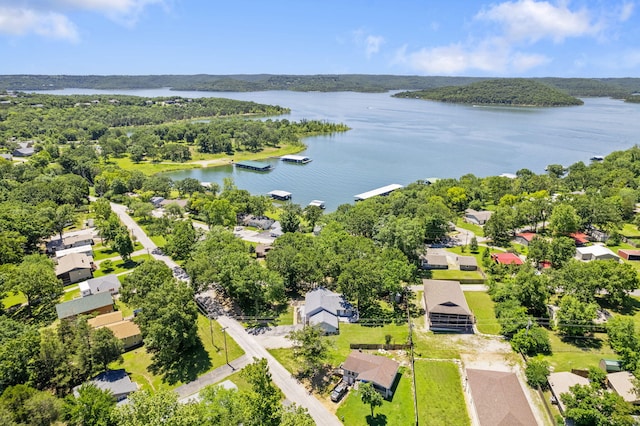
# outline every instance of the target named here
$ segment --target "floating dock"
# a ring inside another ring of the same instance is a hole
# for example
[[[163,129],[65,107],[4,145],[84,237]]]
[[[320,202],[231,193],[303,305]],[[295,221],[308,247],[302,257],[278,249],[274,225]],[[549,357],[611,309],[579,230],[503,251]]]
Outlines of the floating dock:
[[[392,184],[362,193],[354,196],[355,201],[360,201],[376,196],[387,195],[394,191],[398,189],[403,188],[403,185],[397,184]]]
[[[272,168],[271,164],[267,163],[260,162],[254,161],[241,161],[234,164],[236,165],[234,166],[238,167],[251,170],[264,172],[266,171],[270,171]]]
[[[299,164],[306,164],[312,161],[309,157],[296,155],[285,155],[280,157],[282,161],[287,162]]]
[[[285,201],[290,200],[292,197],[292,193],[286,191],[278,190],[273,190],[268,193],[268,195],[272,198],[276,200]]]
[[[313,200],[307,205],[312,206],[318,207],[321,209],[325,209],[325,202],[321,200]]]

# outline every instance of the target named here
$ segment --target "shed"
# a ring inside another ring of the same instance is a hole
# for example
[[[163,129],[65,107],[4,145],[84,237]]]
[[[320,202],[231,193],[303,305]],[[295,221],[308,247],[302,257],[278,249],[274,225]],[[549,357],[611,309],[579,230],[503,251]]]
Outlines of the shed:
[[[580,260],[584,261],[603,260],[615,260],[619,261],[620,259],[615,253],[608,248],[602,245],[599,244],[585,247],[576,247],[576,257]]]
[[[435,280],[423,279],[424,295],[425,302],[429,325],[429,328],[434,331],[459,332],[472,332],[473,328],[474,318],[465,298],[459,282],[455,281]]]
[[[607,382],[607,386],[612,390],[623,398],[627,402],[633,404],[639,404],[640,401],[635,391],[635,384],[634,386],[635,377],[633,374],[627,371],[620,371],[607,374],[606,376]]]
[[[526,246],[530,245],[529,244],[537,234],[532,232],[524,232],[517,234],[514,238],[515,242],[519,244]]]
[[[629,261],[640,261],[640,250],[623,249],[619,249],[618,251],[618,255],[622,258]]]
[[[457,256],[456,258],[456,262],[458,263],[460,270],[474,271],[478,269],[478,266],[476,258],[472,256]]]
[[[608,373],[623,371],[622,364],[623,363],[619,360],[605,359],[601,359],[599,363],[600,368]]]

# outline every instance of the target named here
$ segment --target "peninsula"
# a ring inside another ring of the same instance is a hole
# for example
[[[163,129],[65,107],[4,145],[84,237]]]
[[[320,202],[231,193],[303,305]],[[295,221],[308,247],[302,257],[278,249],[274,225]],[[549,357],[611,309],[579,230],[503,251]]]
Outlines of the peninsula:
[[[398,93],[392,96],[403,98],[414,98],[453,103],[458,103],[478,105],[532,106],[539,107],[564,106],[583,105],[582,101],[558,89],[534,80],[514,78],[516,79],[498,79],[475,82],[465,86],[450,86],[418,91],[407,91]]]

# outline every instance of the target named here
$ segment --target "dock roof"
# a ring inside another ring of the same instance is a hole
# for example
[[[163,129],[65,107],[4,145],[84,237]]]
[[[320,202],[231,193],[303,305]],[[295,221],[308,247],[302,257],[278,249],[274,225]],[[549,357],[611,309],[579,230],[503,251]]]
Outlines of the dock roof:
[[[297,155],[282,155],[284,156],[280,156],[281,160],[298,162],[309,161],[310,161],[310,158],[305,156]]]
[[[291,197],[292,193],[286,191],[280,190],[275,190],[268,192],[268,195],[273,196],[275,196],[281,198],[286,198]]]
[[[266,170],[271,168],[271,165],[268,163],[247,160],[245,161],[240,161],[235,163],[237,166],[247,168],[261,170]]]
[[[376,196],[381,195],[385,195],[389,193],[398,189],[403,188],[403,185],[397,184],[391,184],[359,194],[354,195],[355,201],[364,200]]]

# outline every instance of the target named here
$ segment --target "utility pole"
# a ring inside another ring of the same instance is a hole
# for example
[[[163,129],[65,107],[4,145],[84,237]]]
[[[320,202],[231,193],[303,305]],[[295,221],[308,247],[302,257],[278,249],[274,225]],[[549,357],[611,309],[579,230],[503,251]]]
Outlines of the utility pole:
[[[409,341],[411,360],[412,377],[413,379],[412,387],[413,399],[414,410],[415,416],[414,421],[415,426],[419,426],[419,419],[417,399],[416,376],[415,369],[414,348],[413,344],[412,331],[412,327],[413,327],[410,314],[410,307],[408,302],[407,304],[407,317],[409,329]]]
[[[222,331],[224,340],[224,344],[225,354],[226,364],[230,366],[231,367],[228,360],[227,344],[226,335],[226,331],[227,327],[223,327],[221,331]],[[232,368],[233,370],[233,367]]]

